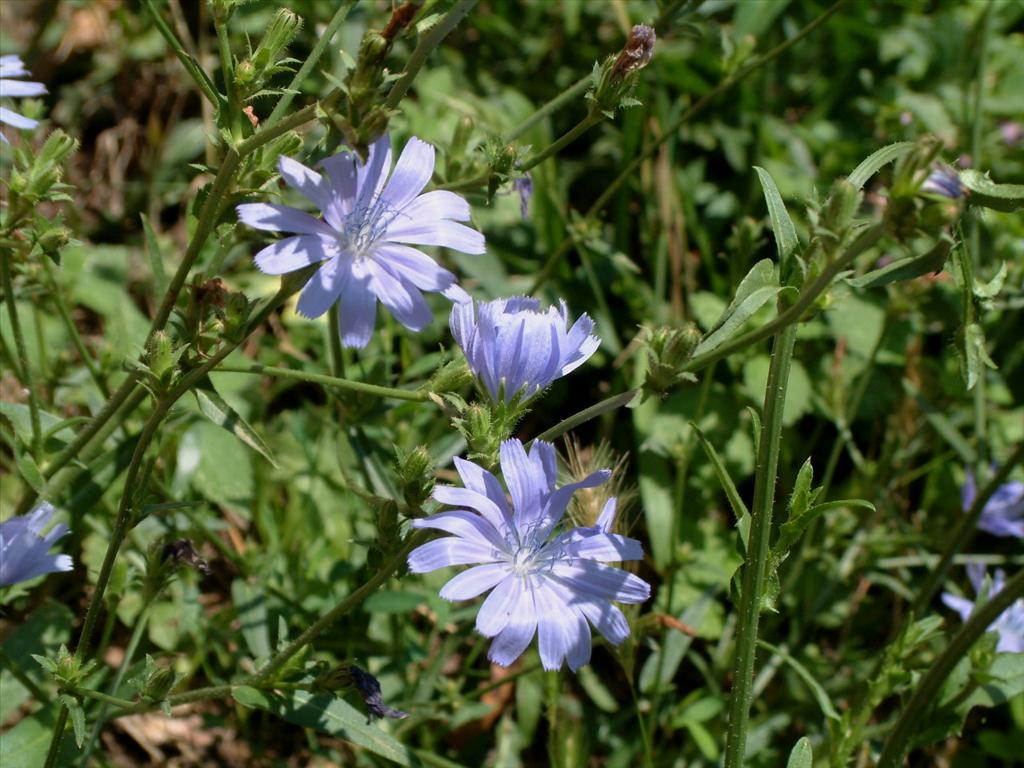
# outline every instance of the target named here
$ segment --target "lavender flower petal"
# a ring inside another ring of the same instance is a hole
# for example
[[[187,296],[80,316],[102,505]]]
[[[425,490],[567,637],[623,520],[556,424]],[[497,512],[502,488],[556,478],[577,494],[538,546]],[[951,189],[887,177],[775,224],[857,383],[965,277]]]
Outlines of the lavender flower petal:
[[[57,511],[51,504],[44,502],[25,515],[13,517],[0,524],[0,587],[28,580],[47,573],[70,571],[73,566],[72,558],[65,554],[52,555],[48,552],[58,540],[68,533],[68,527],[63,524],[55,525],[45,536],[41,534]]]

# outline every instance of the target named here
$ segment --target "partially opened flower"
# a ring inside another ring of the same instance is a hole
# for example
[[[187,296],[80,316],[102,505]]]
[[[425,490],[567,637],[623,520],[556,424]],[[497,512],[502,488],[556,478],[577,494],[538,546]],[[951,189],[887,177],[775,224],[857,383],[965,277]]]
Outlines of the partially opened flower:
[[[284,181],[314,203],[322,213],[322,219],[283,205],[260,203],[238,205],[237,212],[241,222],[266,231],[294,233],[261,250],[254,259],[258,268],[267,274],[280,275],[314,264],[322,264],[301,293],[297,312],[311,319],[323,315],[335,302],[339,302],[339,325],[345,346],[365,347],[375,326],[376,306],[378,298],[406,328],[419,332],[433,317],[420,291],[444,292],[454,298],[459,292],[454,275],[412,245],[444,246],[468,254],[484,253],[484,235],[458,222],[470,219],[469,205],[463,198],[447,190],[421,193],[433,174],[435,149],[429,144],[411,137],[392,172],[390,140],[386,134],[371,145],[365,164],[355,153],[346,151],[321,161],[325,176],[288,157],[279,158],[279,170]]]
[[[959,175],[956,170],[947,165],[937,164],[921,186],[922,192],[936,195],[953,199],[959,199],[963,194],[963,187]]]
[[[69,571],[73,566],[71,556],[49,554],[50,547],[69,531],[65,524],[55,525],[46,535],[42,534],[55,512],[53,505],[43,502],[26,515],[13,517],[0,524],[0,587],[28,580],[47,573]]]
[[[0,56],[0,98],[23,97],[39,96],[48,92],[42,83],[16,80],[10,78],[26,77],[30,75],[19,56],[15,55]],[[0,124],[6,124],[18,129],[28,129],[35,128],[39,122],[23,116],[0,105]],[[9,143],[8,139],[0,131],[0,142]]]
[[[978,528],[996,536],[1024,539],[1024,482],[1014,481],[1000,486],[985,504],[978,521]],[[961,493],[963,510],[967,511],[972,505],[977,494],[976,482],[972,473],[968,472]]]
[[[609,480],[608,470],[597,471],[579,482],[556,488],[556,457],[552,444],[536,440],[528,454],[518,439],[502,442],[499,462],[512,502],[510,507],[497,477],[474,463],[456,458],[456,467],[466,487],[438,486],[433,493],[435,500],[459,508],[414,521],[414,527],[437,529],[453,535],[432,541],[413,550],[408,559],[411,572],[423,573],[454,565],[477,564],[452,578],[440,591],[441,597],[451,601],[471,599],[491,590],[477,614],[476,627],[485,637],[494,637],[488,656],[503,667],[517,660],[537,634],[543,668],[558,669],[565,658],[573,671],[590,661],[591,651],[590,623],[614,646],[623,642],[631,630],[623,614],[612,602],[641,603],[650,597],[650,586],[637,576],[604,563],[643,558],[640,542],[611,532],[616,508],[615,498],[608,501],[594,527],[564,529],[559,525],[574,491],[599,485]]]
[[[989,626],[988,631],[996,632],[999,637],[996,650],[1000,652],[1024,653],[1024,599],[1018,599],[1013,603]],[[1001,591],[1005,584],[1005,573],[1001,570],[996,570],[994,577],[985,590],[985,565],[978,563],[969,563],[967,567],[968,576],[976,593],[987,601],[991,599]],[[943,593],[942,600],[948,607],[956,611],[963,621],[967,621],[974,611],[974,602],[965,598],[948,593]]]
[[[570,328],[568,310],[564,300],[559,305],[540,312],[538,300],[524,297],[512,297],[474,304],[470,302],[458,303],[453,306],[450,323],[454,337],[465,353],[470,367],[496,402],[510,402],[517,397],[524,402],[544,389],[554,381],[582,365],[598,348],[600,341],[592,332],[594,322],[584,313]]]

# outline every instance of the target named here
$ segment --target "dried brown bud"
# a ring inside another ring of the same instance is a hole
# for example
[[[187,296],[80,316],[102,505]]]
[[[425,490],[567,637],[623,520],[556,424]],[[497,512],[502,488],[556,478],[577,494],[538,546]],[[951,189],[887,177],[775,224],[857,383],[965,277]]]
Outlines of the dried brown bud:
[[[626,75],[647,65],[652,58],[656,37],[655,30],[651,27],[644,25],[634,25],[631,30],[630,35],[623,49],[617,58],[612,69],[612,78],[616,81],[623,79]]]

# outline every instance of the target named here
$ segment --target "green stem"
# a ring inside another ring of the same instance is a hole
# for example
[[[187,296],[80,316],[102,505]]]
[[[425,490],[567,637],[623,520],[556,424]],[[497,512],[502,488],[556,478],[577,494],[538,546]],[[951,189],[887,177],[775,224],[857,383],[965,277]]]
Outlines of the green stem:
[[[19,683],[26,689],[39,705],[46,706],[50,701],[50,697],[24,672],[16,661],[9,656],[2,646],[0,646],[0,667],[5,667]]]
[[[403,566],[410,551],[424,542],[429,535],[429,531],[421,530],[409,536],[403,547],[366,582],[343,599],[302,633],[284,649],[273,656],[266,665],[244,684],[257,687],[272,681],[275,674],[303,648],[313,642],[321,633],[362,602],[366,597],[391,578],[393,574]]]
[[[263,123],[264,127],[272,125],[278,121],[286,111],[307,77],[314,68],[323,54],[331,43],[340,27],[355,4],[357,0],[349,0],[340,4],[323,32],[319,37],[309,56],[304,62],[289,84],[286,91],[282,94],[269,117]]]
[[[27,391],[29,406],[32,435],[31,454],[36,461],[40,460],[42,455],[42,434],[39,410],[38,395],[32,377],[31,368],[26,345],[17,310],[16,301],[11,273],[11,262],[13,251],[5,248],[0,263],[4,295],[8,308],[8,314],[19,364],[22,383]]]
[[[458,0],[448,13],[424,35],[408,60],[403,74],[391,89],[386,98],[384,105],[385,110],[395,109],[412,84],[429,55],[467,14],[479,0]]]
[[[733,688],[731,693],[724,766],[728,768],[738,768],[743,765],[757,643],[758,627],[770,544],[771,526],[786,394],[797,327],[795,323],[782,330],[776,338],[771,358],[765,397],[763,424],[758,452],[749,540],[743,572],[737,628],[737,644]]]
[[[901,714],[885,746],[877,764],[877,768],[896,768],[902,765],[924,717],[935,703],[938,692],[957,664],[966,657],[969,650],[995,620],[1016,600],[1024,595],[1024,569],[1007,582],[1001,591],[973,613],[938,658],[932,663]]]
[[[328,312],[328,336],[329,354],[331,370],[334,377],[340,379],[344,379],[344,361],[340,333],[339,312],[338,303],[334,302]]]
[[[515,127],[508,133],[503,136],[503,142],[511,143],[520,137],[544,119],[584,93],[592,82],[592,77],[588,74],[569,87],[561,93],[540,107],[525,120]]]
[[[58,281],[55,268],[49,258],[44,258],[42,261],[51,283],[51,295],[73,344],[88,372],[105,399],[110,397],[110,391],[104,378],[100,375],[99,371],[91,357],[71,316],[60,285]]]
[[[968,510],[960,516],[953,530],[946,538],[946,545],[936,565],[933,567],[917,595],[911,609],[915,617],[922,617],[929,604],[942,585],[957,554],[968,545],[976,531],[978,521],[985,506],[996,491],[1006,480],[1013,468],[1024,459],[1024,442],[1020,442],[989,481],[979,492]]]
[[[592,111],[572,128],[544,149],[521,163],[518,168],[521,172],[526,172],[553,155],[575,140],[592,127],[603,121],[604,117],[600,111]]]
[[[144,0],[143,5],[158,31],[171,48],[187,72],[199,88],[200,91],[215,108],[222,108],[226,102],[224,96],[218,92],[215,86],[200,66],[193,55],[187,52],[182,44],[155,7],[152,0]]]
[[[117,693],[128,670],[132,663],[143,634],[148,625],[152,604],[151,600],[145,604],[138,617],[120,666],[110,687],[111,696]],[[87,768],[90,755],[94,749],[109,713],[111,702],[104,702],[97,715],[89,738],[82,753],[79,763],[82,768]]]
[[[221,117],[236,142],[241,140],[243,135],[242,116],[242,106],[235,80],[234,67],[234,60],[228,35],[228,17],[222,18],[214,12],[214,22],[221,62],[222,75],[227,96],[227,108],[221,112]]]
[[[641,164],[655,155],[663,143],[675,137],[682,126],[702,111],[715,99],[736,85],[762,66],[783,53],[813,32],[845,5],[850,0],[839,0],[792,37],[758,57],[753,58],[750,63],[727,78],[689,108],[631,161],[605,189],[584,215],[583,220],[592,219],[605,207],[624,182],[632,176]],[[534,294],[549,277],[558,261],[570,249],[572,234],[553,250],[527,294]]]
[[[239,373],[259,375],[316,383],[328,387],[353,391],[385,398],[413,401],[429,401],[430,393],[424,390],[408,390],[381,386],[330,376],[258,364],[248,366],[220,366],[216,371],[223,373]]]
[[[538,435],[536,439],[551,441],[580,425],[596,417],[628,404],[637,396],[640,390],[633,389],[607,398],[594,405],[582,410],[563,420],[553,427]]]

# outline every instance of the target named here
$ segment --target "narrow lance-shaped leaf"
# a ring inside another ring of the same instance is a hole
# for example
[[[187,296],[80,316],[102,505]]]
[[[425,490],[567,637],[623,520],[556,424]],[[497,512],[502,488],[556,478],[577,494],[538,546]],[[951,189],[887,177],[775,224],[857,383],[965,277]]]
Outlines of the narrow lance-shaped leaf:
[[[233,435],[266,458],[275,468],[278,466],[269,448],[260,436],[255,431],[218,393],[209,377],[205,377],[193,391],[200,409],[207,418]]]
[[[999,184],[992,181],[988,174],[971,169],[960,172],[960,181],[971,193],[968,200],[971,205],[977,205],[1005,212],[1013,212],[1024,208],[1024,185],[1016,184]]]
[[[910,152],[915,146],[915,142],[899,142],[884,147],[873,153],[858,165],[856,169],[848,176],[848,182],[858,189],[862,188],[867,181],[885,165],[898,159]]]
[[[703,354],[716,348],[733,336],[745,322],[781,291],[775,266],[770,260],[765,259],[756,263],[742,280],[737,288],[735,296],[712,328],[696,348],[694,354]]]
[[[781,195],[774,181],[768,172],[762,168],[755,166],[754,169],[757,173],[763,190],[778,251],[780,264],[785,265],[789,256],[798,248],[799,242],[794,225],[782,200]]]
[[[944,235],[928,252],[921,255],[896,260],[879,269],[873,270],[860,277],[848,279],[846,283],[855,288],[875,288],[899,281],[908,280],[927,274],[935,273],[942,270],[954,244],[953,240],[948,235]]]

